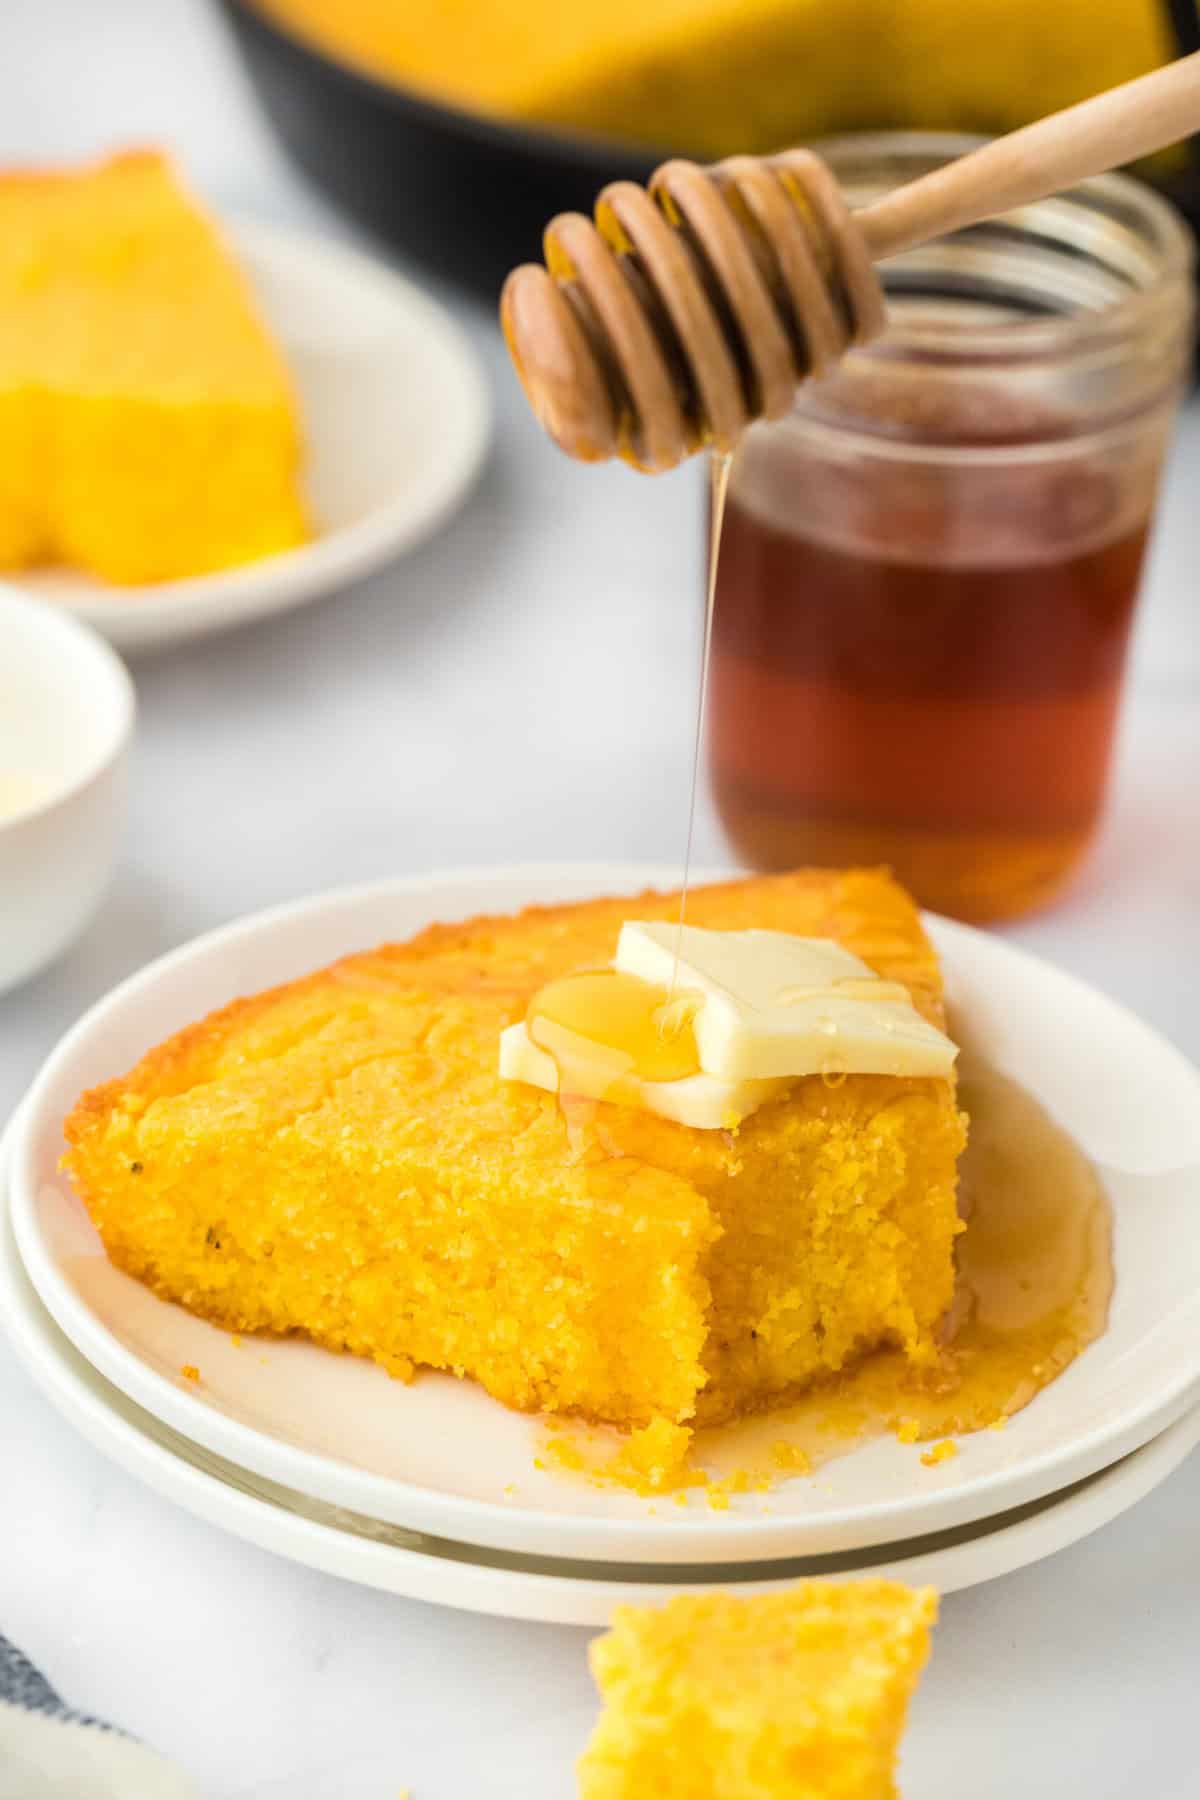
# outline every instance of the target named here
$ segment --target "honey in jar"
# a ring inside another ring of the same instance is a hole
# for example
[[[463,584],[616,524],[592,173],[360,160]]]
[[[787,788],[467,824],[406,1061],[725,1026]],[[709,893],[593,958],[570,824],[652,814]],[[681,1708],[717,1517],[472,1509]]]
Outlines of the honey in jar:
[[[1127,178],[1111,177],[885,264],[891,323],[879,343],[852,354],[829,380],[807,385],[787,419],[750,430],[733,462],[717,566],[708,711],[709,763],[716,807],[736,852],[756,868],[887,863],[926,906],[973,920],[1003,919],[1050,899],[1069,879],[1093,838],[1103,812],[1130,634],[1161,462],[1187,363],[1190,314],[1187,243],[1166,205]],[[829,158],[855,203],[945,157],[922,139],[842,140]]]

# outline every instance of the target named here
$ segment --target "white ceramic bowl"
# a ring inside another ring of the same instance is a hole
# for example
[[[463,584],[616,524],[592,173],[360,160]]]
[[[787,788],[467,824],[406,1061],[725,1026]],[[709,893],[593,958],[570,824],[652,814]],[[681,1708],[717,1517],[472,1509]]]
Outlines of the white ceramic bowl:
[[[95,632],[46,605],[0,585],[0,794],[12,784],[29,782],[30,799],[19,811],[0,810],[0,991],[5,991],[46,964],[76,937],[96,909],[111,874],[123,809],[125,769],[135,714],[134,688],[124,665]]]

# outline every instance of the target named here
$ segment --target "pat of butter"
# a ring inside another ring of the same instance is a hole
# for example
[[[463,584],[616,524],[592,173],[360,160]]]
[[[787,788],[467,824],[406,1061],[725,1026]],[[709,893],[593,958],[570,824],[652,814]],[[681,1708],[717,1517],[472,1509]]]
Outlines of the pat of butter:
[[[948,1076],[958,1052],[951,1040],[920,1016],[903,986],[883,981],[863,962],[834,941],[765,930],[716,931],[667,923],[626,922],[621,929],[614,967],[653,983],[705,996],[692,1021],[703,1074],[731,1083],[768,1080],[822,1073],[875,1074],[903,1077]]]
[[[556,1093],[561,1085],[580,1098],[602,1099],[652,1112],[664,1118],[697,1129],[729,1129],[790,1085],[788,1080],[728,1081],[702,1072],[671,1081],[648,1081],[629,1073],[630,1059],[558,1027],[541,1026],[542,1033],[554,1039],[554,1055],[533,1042],[523,1021],[501,1031],[499,1071],[502,1078],[523,1082]]]

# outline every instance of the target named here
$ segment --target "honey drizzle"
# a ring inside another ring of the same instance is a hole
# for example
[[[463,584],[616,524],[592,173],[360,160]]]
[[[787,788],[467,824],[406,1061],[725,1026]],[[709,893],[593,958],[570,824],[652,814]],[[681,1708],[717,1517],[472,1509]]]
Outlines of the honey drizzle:
[[[712,451],[709,462],[710,497],[705,621],[688,805],[687,824],[674,957],[668,995],[672,999],[676,990],[689,886],[704,729],[706,720],[717,574],[727,491],[732,458],[731,453]]]

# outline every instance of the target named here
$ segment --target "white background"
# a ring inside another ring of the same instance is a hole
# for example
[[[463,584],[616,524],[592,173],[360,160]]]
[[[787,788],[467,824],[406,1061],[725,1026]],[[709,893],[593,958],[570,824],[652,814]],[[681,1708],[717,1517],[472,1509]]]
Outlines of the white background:
[[[161,951],[242,912],[339,883],[451,864],[539,858],[666,860],[680,854],[698,641],[701,494],[695,469],[658,482],[570,465],[543,442],[519,399],[488,309],[449,296],[486,358],[499,414],[497,446],[469,508],[432,544],[364,587],[288,619],[138,664],[140,725],[130,826],[117,882],[94,928],[57,968],[0,1002],[0,1117],[10,1108],[61,1031],[116,980]],[[296,1568],[177,1513],[75,1440],[0,1344],[0,1623],[79,1707],[111,1717],[175,1757],[211,1800],[392,1800],[408,1785],[418,1800],[563,1797],[595,1711],[581,1632],[479,1619],[396,1600]],[[918,1699],[904,1763],[908,1800],[1196,1800],[1200,1654],[1200,1456],[1133,1513],[1052,1562],[946,1602],[933,1665]],[[1085,878],[1066,904],[1012,935],[1124,999],[1200,1059],[1200,622],[1200,407],[1182,426],[1150,575],[1111,823]],[[8,0],[0,27],[0,162],[58,159],[128,141],[166,140],[218,206],[347,235],[349,230],[293,176],[266,135],[214,11],[194,0]],[[702,809],[698,859],[720,859],[720,834]]]

